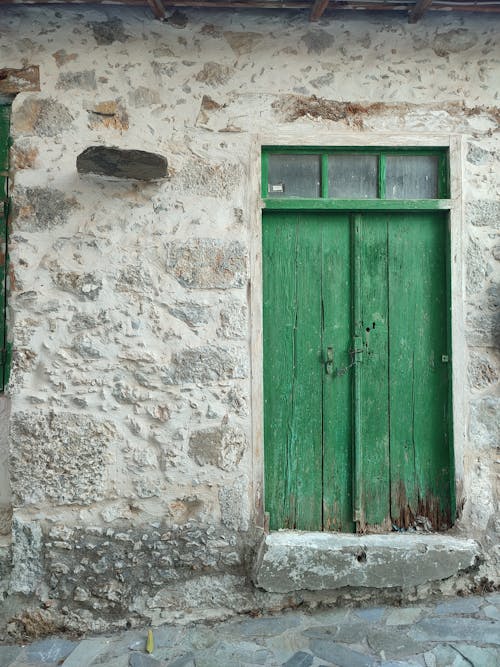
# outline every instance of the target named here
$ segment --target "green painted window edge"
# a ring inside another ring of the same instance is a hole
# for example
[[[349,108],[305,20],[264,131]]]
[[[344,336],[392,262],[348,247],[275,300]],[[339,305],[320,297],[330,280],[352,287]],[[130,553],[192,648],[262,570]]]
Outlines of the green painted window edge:
[[[8,224],[10,208],[10,201],[8,193],[9,151],[11,142],[10,137],[11,104],[0,104],[0,226],[0,242],[4,248],[3,261],[0,265],[0,383],[0,393],[4,392],[9,380],[12,357],[12,343],[9,339],[9,333],[7,325],[7,304],[9,284],[8,277],[9,258],[8,253]]]
[[[451,204],[447,201],[450,196],[449,151],[448,147],[409,147],[399,148],[380,146],[375,147],[351,146],[322,147],[316,146],[275,146],[263,145],[262,149],[261,174],[261,194],[266,209],[303,209],[317,210],[321,208],[338,209],[349,208],[359,210],[394,210],[451,208]],[[269,154],[283,154],[302,155],[317,154],[321,156],[321,198],[316,199],[286,198],[272,198],[268,197]],[[347,153],[374,154],[379,156],[378,175],[378,199],[348,200],[328,199],[328,155]],[[439,199],[435,200],[428,199],[408,200],[386,200],[386,157],[391,155],[406,156],[436,156],[438,160],[438,191]],[[320,206],[317,202],[328,202],[328,206]],[[437,205],[435,202],[442,202],[446,200],[446,205]],[[389,202],[397,202],[397,207],[392,206]],[[428,202],[435,203],[429,206]]]

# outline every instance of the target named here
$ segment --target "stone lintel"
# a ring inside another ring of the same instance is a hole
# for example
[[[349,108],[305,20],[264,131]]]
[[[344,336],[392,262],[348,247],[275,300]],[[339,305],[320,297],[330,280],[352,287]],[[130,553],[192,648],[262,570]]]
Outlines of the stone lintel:
[[[33,92],[40,91],[40,83],[39,66],[32,65],[21,69],[6,68],[0,69],[0,94],[16,94],[22,92]]]
[[[351,535],[327,533],[280,531],[266,535],[259,550],[254,571],[254,583],[269,592],[284,593],[301,590],[329,590],[347,587],[391,588],[416,586],[427,582],[445,579],[475,564],[480,553],[479,545],[473,540],[453,537],[442,534],[415,534]]]

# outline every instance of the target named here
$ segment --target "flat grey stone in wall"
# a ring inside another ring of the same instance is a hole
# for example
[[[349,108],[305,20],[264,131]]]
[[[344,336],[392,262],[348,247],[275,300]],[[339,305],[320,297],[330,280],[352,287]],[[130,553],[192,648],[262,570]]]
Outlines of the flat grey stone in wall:
[[[247,378],[248,372],[248,360],[243,351],[239,350],[212,346],[203,346],[193,349],[189,349],[173,354],[170,367],[166,369],[162,379],[165,384],[172,385],[191,383],[199,383],[204,384],[216,382],[222,380]]]
[[[125,32],[122,19],[117,18],[112,18],[105,21],[99,22],[91,22],[87,25],[92,29],[94,37],[98,45],[109,45],[116,41],[121,42],[127,41],[128,36]]]
[[[176,278],[181,285],[191,288],[210,289],[218,288],[225,289],[244,286],[247,275],[247,253],[245,248],[239,241],[226,242],[218,239],[200,238],[184,242],[172,242],[167,245],[167,256],[166,267],[168,272]]]
[[[168,310],[171,315],[182,321],[190,327],[195,328],[208,322],[209,316],[209,310],[206,306],[193,302],[176,302],[176,304],[168,307]]]
[[[13,592],[28,594],[34,593],[41,580],[43,573],[42,546],[42,532],[40,523],[35,521],[25,521],[17,516],[13,518],[12,531],[12,560],[13,566],[10,587]]]
[[[476,311],[472,312],[467,316],[466,323],[466,339],[469,344],[475,346],[496,347],[500,346],[500,313],[491,311],[485,308],[478,308]]]
[[[74,503],[86,505],[103,497],[106,479],[106,466],[109,447],[116,436],[114,427],[110,422],[97,420],[80,414],[66,413],[56,414],[52,413],[20,412],[13,416],[11,424],[11,480],[14,498],[18,505],[27,505],[48,500],[56,504],[70,504]]]
[[[147,181],[165,179],[168,175],[168,166],[167,159],[161,155],[141,150],[131,150],[114,147],[98,146],[92,146],[84,150],[77,158],[76,166],[79,173],[85,175],[96,175],[119,179],[129,179]]]
[[[489,163],[492,159],[492,155],[490,151],[484,149],[480,146],[476,144],[468,143],[467,148],[467,161],[475,165],[484,165]]]
[[[487,447],[495,448],[500,445],[500,398],[493,396],[488,396],[471,402],[469,433],[469,437],[475,450]]]
[[[441,535],[372,535],[356,536],[321,533],[299,533],[291,531],[282,531],[265,536],[256,562],[254,578],[256,585],[268,591],[283,593],[301,590],[324,590],[341,588],[345,586],[379,588],[408,587],[447,578],[475,564],[479,551],[477,543],[472,540],[464,540]]]
[[[468,50],[478,43],[478,36],[472,31],[465,28],[458,28],[446,31],[437,34],[432,45],[434,52],[439,56],[444,57],[452,53],[459,53]]]
[[[65,89],[63,90],[73,89],[86,90],[88,91],[95,90],[97,86],[96,82],[95,71],[91,70],[86,71],[74,72],[64,72],[60,73],[56,88]]]

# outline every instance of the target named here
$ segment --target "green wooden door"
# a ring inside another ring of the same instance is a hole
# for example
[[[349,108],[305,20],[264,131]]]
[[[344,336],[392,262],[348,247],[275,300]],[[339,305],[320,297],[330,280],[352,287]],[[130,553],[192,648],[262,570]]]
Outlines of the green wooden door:
[[[447,267],[447,213],[421,211],[404,213],[349,213],[265,212],[263,222],[263,254],[265,499],[271,527],[310,530],[379,530],[409,527],[419,515],[427,517],[435,528],[442,529],[451,525],[451,489],[449,359]]]

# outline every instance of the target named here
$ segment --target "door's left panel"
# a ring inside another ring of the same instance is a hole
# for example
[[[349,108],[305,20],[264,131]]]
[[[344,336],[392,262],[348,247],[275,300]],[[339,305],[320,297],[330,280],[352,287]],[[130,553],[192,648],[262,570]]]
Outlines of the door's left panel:
[[[349,363],[349,217],[301,213],[265,213],[263,222],[264,394],[265,502],[272,529],[286,528],[304,530],[351,530],[350,382],[348,374],[337,376],[336,365]],[[327,365],[329,347],[333,363]]]

